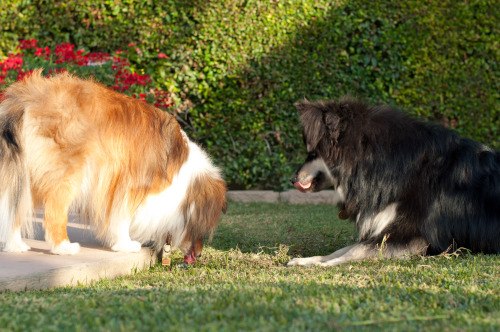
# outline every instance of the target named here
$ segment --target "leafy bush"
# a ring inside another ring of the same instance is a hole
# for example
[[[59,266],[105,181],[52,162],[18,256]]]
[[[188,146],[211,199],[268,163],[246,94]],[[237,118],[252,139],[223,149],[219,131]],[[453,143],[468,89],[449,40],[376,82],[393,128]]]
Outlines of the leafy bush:
[[[337,98],[348,93],[372,102],[398,105],[418,115],[441,122],[465,135],[498,147],[500,85],[499,64],[500,9],[494,0],[458,1],[361,1],[300,0],[294,1],[234,0],[188,1],[175,0],[157,1],[135,1],[131,0],[54,2],[45,0],[4,0],[8,5],[0,13],[0,52],[12,52],[19,39],[37,38],[40,44],[55,47],[55,43],[69,42],[96,52],[126,50],[131,72],[150,76],[155,86],[171,93],[179,119],[187,132],[206,147],[225,172],[226,178],[233,187],[286,189],[289,185],[288,179],[304,155],[300,128],[293,103],[301,99]],[[168,58],[157,58],[163,52]]]

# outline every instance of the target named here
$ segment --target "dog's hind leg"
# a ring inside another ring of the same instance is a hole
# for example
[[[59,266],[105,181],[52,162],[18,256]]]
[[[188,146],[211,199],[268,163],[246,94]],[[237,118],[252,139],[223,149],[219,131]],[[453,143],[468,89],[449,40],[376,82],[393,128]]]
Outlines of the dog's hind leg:
[[[66,178],[56,186],[47,191],[44,196],[44,217],[43,222],[45,229],[45,237],[52,247],[51,252],[55,254],[64,255],[73,255],[79,252],[80,246],[78,243],[70,243],[67,233],[68,211],[70,205],[77,194],[81,182],[75,181],[75,178]]]
[[[30,246],[25,243],[22,239],[21,228],[21,226],[19,226],[14,229],[5,244],[4,251],[11,252],[24,252],[30,249]]]
[[[31,236],[33,232],[30,220],[26,220],[27,216],[23,218],[20,214],[27,214],[26,211],[31,207],[21,207],[23,203],[30,203],[26,200],[20,204],[14,204],[18,210],[17,214],[14,218],[9,213],[9,209],[11,208],[9,200],[4,199],[0,203],[0,210],[1,208],[0,216],[8,220],[13,218],[14,222],[10,230],[3,229],[0,233],[8,233],[3,250],[7,252],[24,252],[29,250],[30,246],[23,241],[22,237],[23,225],[23,221],[25,224],[25,228],[27,228],[27,234]],[[9,206],[5,206],[4,204],[9,204]],[[5,220],[1,220],[0,222],[5,222]],[[0,225],[4,227],[7,225]]]

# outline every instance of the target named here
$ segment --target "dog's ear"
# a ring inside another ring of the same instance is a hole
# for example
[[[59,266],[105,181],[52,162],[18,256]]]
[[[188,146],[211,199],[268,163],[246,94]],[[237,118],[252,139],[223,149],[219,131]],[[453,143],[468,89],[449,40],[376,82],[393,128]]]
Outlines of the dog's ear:
[[[340,118],[338,114],[331,111],[325,111],[323,120],[328,134],[329,135],[330,143],[334,145],[337,144],[340,134],[341,129]]]
[[[323,139],[326,134],[326,129],[325,125],[323,121],[323,113],[321,109],[317,107],[316,103],[312,103],[306,100],[302,101],[294,104],[298,112],[303,129],[304,140],[307,146],[308,151],[315,150],[319,142]]]
[[[298,112],[303,128],[305,142],[308,146],[308,150],[315,150],[322,139],[328,141],[328,145],[335,144],[338,138],[340,118],[333,110],[332,106],[327,102],[310,102],[305,100],[294,104]]]

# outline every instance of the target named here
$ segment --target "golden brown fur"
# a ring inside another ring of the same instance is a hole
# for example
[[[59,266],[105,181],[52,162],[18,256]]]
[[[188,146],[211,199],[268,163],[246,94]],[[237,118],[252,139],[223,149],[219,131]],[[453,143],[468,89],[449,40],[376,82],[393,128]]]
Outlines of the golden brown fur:
[[[17,145],[8,146],[9,139],[3,139],[0,143],[2,158],[0,162],[1,177],[16,177],[31,188],[27,191],[19,190],[17,196],[22,196],[18,203],[12,202],[16,222],[11,224],[13,229],[26,224],[25,220],[31,203],[45,206],[44,223],[47,238],[55,249],[62,243],[69,241],[66,230],[68,208],[72,206],[90,216],[96,227],[98,236],[110,246],[116,245],[119,228],[127,228],[126,219],[130,220],[129,226],[139,222],[135,214],[141,206],[147,206],[146,202],[149,196],[159,195],[171,186],[182,167],[186,165],[191,151],[195,150],[202,155],[205,164],[189,168],[189,179],[173,186],[181,191],[177,194],[185,197],[178,210],[183,212],[182,220],[173,217],[167,220],[153,220],[157,231],[164,234],[150,234],[143,227],[140,235],[130,234],[131,238],[137,237],[146,243],[145,236],[159,241],[170,231],[178,235],[174,242],[186,252],[190,251],[196,241],[215,229],[222,210],[225,206],[225,183],[216,169],[201,150],[185,136],[174,117],[145,103],[108,89],[94,82],[79,79],[67,74],[62,74],[48,79],[41,76],[41,72],[37,71],[25,80],[14,84],[5,91],[4,100],[0,107],[0,130],[4,136],[11,135]],[[0,198],[13,195],[13,188],[7,193],[1,193]],[[190,209],[194,209],[192,213],[186,213]]]

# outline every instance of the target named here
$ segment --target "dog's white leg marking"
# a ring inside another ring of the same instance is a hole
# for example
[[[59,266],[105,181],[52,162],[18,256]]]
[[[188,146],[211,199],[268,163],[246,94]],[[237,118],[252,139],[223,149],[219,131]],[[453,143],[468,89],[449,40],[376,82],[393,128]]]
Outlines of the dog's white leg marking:
[[[14,229],[5,244],[3,251],[8,252],[25,252],[29,250],[30,248],[22,239],[21,232],[21,228],[19,227],[15,229]]]
[[[317,263],[325,262],[341,256],[343,255],[355,246],[358,244],[355,244],[338,250],[331,254],[326,256],[315,256],[303,258],[295,258],[288,262],[287,266],[308,266],[317,265]]]
[[[129,234],[131,221],[130,219],[125,218],[118,221],[110,227],[112,242],[111,248],[113,251],[124,252],[139,252],[141,249],[141,243],[137,241],[132,241]]]
[[[364,243],[359,243],[345,248],[338,251],[343,253],[340,255],[336,255],[337,252],[329,256],[324,256],[322,260],[316,260],[312,261],[307,264],[302,264],[308,266],[312,265],[328,267],[366,259],[370,259],[378,257],[387,258],[397,257],[398,258],[402,258],[409,255],[420,254],[424,254],[429,243],[420,237],[415,238],[405,245],[396,245],[388,243],[385,243],[382,249],[376,245]]]
[[[113,251],[122,252],[133,252],[131,253],[139,252],[141,249],[141,245],[142,244],[137,241],[133,241],[129,238],[127,239],[123,238],[114,243],[111,248]]]
[[[139,252],[141,249],[141,245],[142,244],[137,241],[133,241],[129,238],[128,240],[122,239],[118,242],[117,242],[110,248],[114,251],[121,252],[133,252],[131,253]]]
[[[347,263],[354,261],[362,260],[376,257],[379,255],[380,251],[376,249],[373,245],[368,245],[361,243],[359,243],[349,248],[342,256],[334,258],[330,260],[316,263],[315,265],[322,266],[326,267],[339,265]]]
[[[79,243],[74,242],[70,242],[66,240],[65,240],[51,250],[52,254],[63,255],[74,255],[78,253],[80,249],[80,247]]]
[[[396,215],[398,204],[396,203],[392,203],[379,213],[373,218],[373,225],[372,223],[373,229],[372,236],[376,236],[380,234],[385,228],[393,222],[396,217]]]

